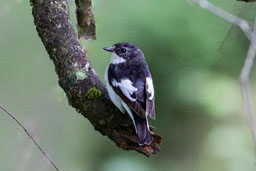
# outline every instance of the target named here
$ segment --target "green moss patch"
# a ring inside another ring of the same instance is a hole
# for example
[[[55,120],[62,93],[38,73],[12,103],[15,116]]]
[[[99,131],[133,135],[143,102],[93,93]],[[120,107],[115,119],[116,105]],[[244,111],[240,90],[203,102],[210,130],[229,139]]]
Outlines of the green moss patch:
[[[87,93],[86,92],[86,97],[91,100],[94,99],[95,99],[99,98],[102,94],[102,92],[96,88],[94,87],[90,89],[89,89]]]

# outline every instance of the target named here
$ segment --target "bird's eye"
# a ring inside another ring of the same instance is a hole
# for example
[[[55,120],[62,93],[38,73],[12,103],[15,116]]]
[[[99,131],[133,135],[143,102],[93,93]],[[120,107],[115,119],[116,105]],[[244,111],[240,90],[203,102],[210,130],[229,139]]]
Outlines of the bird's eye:
[[[125,47],[124,49],[123,47],[121,50],[122,53],[125,53],[126,51]]]

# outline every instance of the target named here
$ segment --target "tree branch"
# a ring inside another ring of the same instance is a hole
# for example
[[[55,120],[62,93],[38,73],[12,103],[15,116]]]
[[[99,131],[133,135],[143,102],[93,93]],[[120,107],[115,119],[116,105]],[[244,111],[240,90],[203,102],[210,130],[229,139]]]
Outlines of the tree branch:
[[[59,79],[59,85],[62,87],[66,94],[70,105],[72,106],[80,113],[89,120],[96,130],[100,131],[102,134],[107,136],[121,148],[127,150],[135,150],[148,156],[159,151],[158,145],[161,141],[161,137],[155,134],[151,131],[154,140],[150,146],[140,146],[138,145],[134,127],[128,115],[123,114],[114,106],[110,100],[104,85],[96,74],[92,66],[87,57],[87,54],[79,42],[69,18],[69,10],[67,0],[31,0],[32,10],[37,31],[47,51],[55,66],[55,69]]]
[[[94,19],[94,16],[92,11],[92,7],[91,0],[75,0],[76,6],[77,7],[76,12],[77,19],[78,25],[77,24],[78,30],[78,35],[79,39],[81,37],[85,39],[91,39],[95,40],[96,38],[96,27]]]
[[[214,5],[206,0],[192,0],[192,2],[198,3],[201,7],[206,9],[212,13],[222,18],[227,21],[240,27],[241,29],[245,34],[248,39],[251,40],[251,36],[252,32],[250,27],[247,21],[231,14],[225,11]]]
[[[256,53],[256,19],[255,17],[254,30],[254,34],[252,34],[252,39],[247,55],[244,65],[241,72],[240,79],[241,80],[243,93],[245,108],[249,124],[253,135],[254,145],[255,153],[256,151],[256,133],[255,114],[253,108],[252,102],[251,91],[249,81],[250,72],[253,65],[254,60]]]
[[[201,7],[206,9],[216,15],[240,27],[244,32],[247,37],[251,42],[247,55],[245,62],[240,75],[240,80],[242,84],[243,95],[244,99],[245,108],[250,128],[252,132],[255,152],[256,152],[256,131],[255,114],[253,110],[251,91],[249,83],[249,77],[251,69],[253,65],[254,60],[256,53],[256,17],[255,20],[254,27],[252,31],[247,21],[242,19],[227,12],[215,6],[206,0],[192,0],[193,2],[198,3]]]

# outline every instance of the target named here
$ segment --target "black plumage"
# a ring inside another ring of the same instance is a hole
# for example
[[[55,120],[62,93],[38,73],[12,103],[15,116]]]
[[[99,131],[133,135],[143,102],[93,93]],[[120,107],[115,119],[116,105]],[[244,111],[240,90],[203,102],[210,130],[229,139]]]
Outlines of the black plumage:
[[[151,118],[155,119],[155,111],[154,98],[151,97],[154,90],[149,91],[150,87],[152,89],[154,85],[147,85],[153,82],[147,82],[147,78],[152,80],[151,75],[143,54],[140,49],[133,45],[128,43],[118,43],[109,48],[105,48],[105,50],[110,51],[117,56],[111,57],[116,60],[112,60],[112,63],[108,66],[106,74],[107,84],[109,84],[117,95],[129,108],[131,110],[134,123],[137,132],[138,142],[141,145],[148,144],[148,145],[152,143],[152,136],[151,136],[147,119],[147,113]],[[128,91],[129,95],[125,90],[132,86],[133,89],[136,89],[136,91]],[[125,83],[121,82],[124,80],[130,80]],[[131,85],[126,83],[131,82]],[[116,104],[112,98],[111,100]],[[114,95],[110,95],[110,97]],[[111,91],[108,92],[111,93]]]

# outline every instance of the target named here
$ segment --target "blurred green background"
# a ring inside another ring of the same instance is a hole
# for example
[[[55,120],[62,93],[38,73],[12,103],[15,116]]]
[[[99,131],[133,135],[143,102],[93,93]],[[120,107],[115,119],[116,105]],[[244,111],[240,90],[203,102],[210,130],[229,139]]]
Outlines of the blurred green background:
[[[102,47],[109,46],[117,42],[124,41],[134,43],[142,49],[145,55],[153,76],[156,94],[156,105],[157,117],[156,121],[149,121],[157,128],[156,132],[163,136],[163,142],[160,153],[148,158],[134,151],[127,152],[117,148],[114,143],[93,129],[92,125],[87,120],[68,105],[64,92],[58,85],[53,63],[49,58],[36,32],[28,0],[0,0],[0,103],[16,116],[28,129],[59,168],[64,171],[211,171],[256,171],[255,158],[251,134],[244,111],[240,85],[238,78],[245,59],[249,43],[245,36],[238,28],[234,29],[225,41],[224,40],[232,25],[187,0],[157,0],[117,0],[93,1],[94,12],[97,24],[97,41],[91,41],[81,40],[86,49],[98,75],[103,79],[105,69],[110,60],[110,54],[103,51]],[[22,130],[4,112],[0,110],[0,170],[9,171],[54,171],[52,167]],[[213,3],[231,13],[237,15],[245,7],[245,3],[234,0],[218,1],[214,0]],[[252,22],[255,16],[256,4],[250,4],[249,8],[242,16]],[[74,0],[70,0],[69,3],[73,25],[76,25]],[[252,94],[256,98],[256,91],[255,69],[252,70]]]

